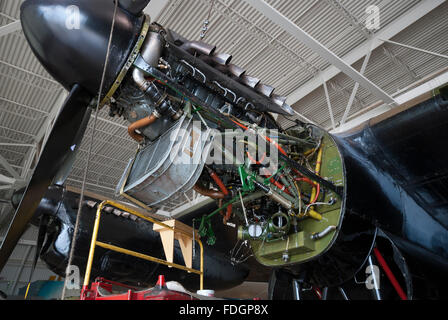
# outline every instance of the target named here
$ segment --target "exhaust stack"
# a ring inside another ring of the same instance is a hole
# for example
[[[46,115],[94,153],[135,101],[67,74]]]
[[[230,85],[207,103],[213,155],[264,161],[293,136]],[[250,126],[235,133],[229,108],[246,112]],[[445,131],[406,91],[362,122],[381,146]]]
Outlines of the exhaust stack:
[[[188,52],[193,54],[197,53],[209,56],[213,55],[216,49],[216,46],[213,46],[202,42],[196,41],[188,41],[181,46],[182,49]]]
[[[255,89],[258,93],[262,94],[267,97],[271,97],[275,89],[274,87],[260,83],[255,88]]]
[[[245,85],[254,89],[255,87],[261,83],[261,80],[257,78],[245,75],[243,75],[240,80],[241,83],[245,84]]]
[[[283,106],[286,102],[287,98],[282,96],[276,95],[272,95],[272,99],[274,103],[281,107],[283,107]]]
[[[233,57],[232,56],[232,55],[224,53],[219,53],[221,54],[215,54],[213,55],[211,60],[215,63],[219,65],[226,66],[230,63]]]
[[[240,67],[233,64],[229,64],[228,67],[228,72],[232,75],[238,78],[239,78],[243,77],[246,73],[246,70],[245,70]]]

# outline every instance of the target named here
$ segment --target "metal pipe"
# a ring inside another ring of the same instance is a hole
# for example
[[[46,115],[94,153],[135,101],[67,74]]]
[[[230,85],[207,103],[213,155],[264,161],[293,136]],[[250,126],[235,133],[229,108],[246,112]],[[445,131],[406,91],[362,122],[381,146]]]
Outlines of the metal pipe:
[[[197,53],[209,56],[213,55],[216,49],[216,46],[214,46],[198,41],[188,41],[181,46],[181,49],[193,54]]]
[[[97,209],[95,221],[92,236],[91,243],[89,251],[88,260],[85,273],[83,287],[83,291],[87,290],[88,286],[89,286],[90,278],[93,262],[96,244],[97,242],[99,226],[100,226],[100,222],[102,210],[103,209],[107,202],[102,202],[98,207]]]
[[[212,66],[224,73],[228,73],[228,65],[232,59],[232,55],[224,53],[220,53],[218,54],[213,54],[212,56],[204,55],[200,55],[199,59]]]
[[[155,68],[158,68],[159,60],[163,51],[163,42],[160,34],[154,32],[150,32],[147,37],[143,46],[140,53],[144,61],[149,65]],[[133,78],[136,83],[140,89],[145,93],[151,85],[151,81],[146,80],[145,76],[143,71],[135,67],[133,73]]]
[[[322,296],[322,300],[327,300],[328,294],[328,289],[330,288],[326,287],[324,289],[323,287]]]
[[[232,55],[224,53],[220,53],[218,54],[214,54],[211,58],[211,60],[215,63],[219,65],[226,66],[230,63],[233,57],[232,56]]]
[[[378,301],[382,300],[381,297],[379,289],[379,286],[377,280],[378,280],[374,271],[374,266],[372,260],[372,256],[369,256],[368,262],[372,273],[373,279],[374,289],[376,301],[377,299]]]
[[[261,83],[255,87],[255,89],[256,91],[261,94],[267,97],[271,97],[275,89],[274,87]]]
[[[286,97],[277,95],[273,94],[275,95],[272,95],[272,99],[274,103],[281,107],[286,103],[287,99]]]
[[[225,194],[222,192],[217,191],[212,189],[207,189],[202,186],[199,183],[195,185],[193,189],[200,194],[204,196],[209,197],[216,200],[217,199],[223,199],[225,198]]]
[[[207,216],[206,215],[206,219],[210,219],[220,212],[229,205],[232,205],[239,200],[239,196],[237,196],[233,198],[233,199],[226,203],[222,206]],[[245,196],[245,193],[242,194]],[[243,200],[244,202],[244,199]]]
[[[342,287],[338,287],[338,289],[345,301],[346,299],[346,301],[350,300],[347,295],[345,291]]]
[[[245,75],[244,75],[240,78],[240,82],[249,87],[253,88],[253,89],[258,85],[260,84],[261,80],[257,78]]]
[[[144,75],[143,71],[137,68],[134,68],[133,75],[133,79],[141,91],[146,92],[146,91],[149,87],[150,86],[149,81],[147,81]]]
[[[231,76],[234,80],[239,81],[242,76],[247,72],[243,69],[233,64],[224,65],[216,64],[215,63],[210,57],[201,56],[200,59],[201,59],[218,70],[227,75]]]
[[[245,208],[242,195],[241,192],[242,191],[237,192],[239,193],[239,197],[241,202],[241,206],[243,210],[244,218],[245,218],[246,226],[250,225],[249,224],[247,216],[246,208]]]
[[[293,207],[293,206],[292,202],[289,201],[279,194],[278,193],[271,190],[267,195],[270,198],[274,201],[279,203],[281,205],[288,210],[292,209]]]
[[[163,40],[162,36],[158,33],[154,32],[150,32],[147,39],[146,39],[141,51],[141,56],[147,63],[153,67],[157,67],[159,63],[159,60],[162,55],[163,51]]]
[[[300,284],[298,280],[294,279],[293,282],[294,298],[294,300],[301,300],[301,288]]]
[[[143,141],[144,137],[140,134],[136,133],[136,130],[143,128],[152,124],[159,118],[153,113],[151,116],[147,117],[135,122],[128,127],[128,132],[131,137],[136,141],[140,143],[141,142]]]
[[[144,260],[161,264],[171,267],[175,267],[177,269],[200,275],[201,275],[201,271],[186,267],[185,266],[170,262],[143,254],[129,250],[125,249],[98,241],[97,240],[96,245],[105,249],[120,253],[138,258]]]
[[[228,67],[228,72],[234,76],[238,78],[240,78],[245,75],[246,71],[240,67],[233,64],[229,64]]]
[[[243,203],[245,204],[259,199],[266,195],[265,194],[263,191],[258,191],[260,192],[256,192],[243,198]],[[231,205],[234,207],[242,207],[242,206],[241,202],[236,202]]]
[[[387,263],[377,248],[374,248],[374,253],[377,260],[386,274],[391,283],[399,296],[400,296],[401,300],[408,300],[407,296],[403,289],[401,287],[399,283],[392,272]]]
[[[279,188],[275,186],[272,186],[272,188],[268,186],[264,185],[264,179],[257,175],[256,180],[258,181],[254,181],[255,185],[265,192],[270,199],[278,203],[288,210],[292,209],[294,205],[292,205],[296,202],[294,198],[287,194]]]
[[[229,194],[229,192],[227,188],[220,178],[214,171],[207,167],[206,167],[210,175],[214,181],[218,186],[222,193],[226,196],[230,195]],[[232,212],[232,205],[227,206],[227,210],[224,219],[224,223],[228,223],[226,222],[230,219]]]
[[[336,226],[329,226],[323,231],[319,233],[313,234],[311,237],[312,240],[318,240],[323,238],[332,232],[338,229],[337,228]]]

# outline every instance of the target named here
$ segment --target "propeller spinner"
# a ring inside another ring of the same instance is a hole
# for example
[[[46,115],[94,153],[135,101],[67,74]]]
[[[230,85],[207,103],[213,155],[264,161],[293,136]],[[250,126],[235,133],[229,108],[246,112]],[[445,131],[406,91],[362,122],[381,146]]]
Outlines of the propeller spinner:
[[[32,177],[16,211],[0,250],[0,270],[2,270],[20,238],[25,231],[49,186],[54,183],[63,183],[69,172],[76,152],[87,127],[91,112],[90,104],[99,91],[109,42],[110,31],[114,17],[115,5],[114,0],[26,0],[21,7],[21,21],[24,34],[33,52],[44,67],[70,94],[62,107],[35,169]],[[105,76],[104,93],[110,88],[123,67],[137,40],[145,18],[141,13],[150,0],[120,0],[116,15],[110,55]],[[70,19],[76,19],[77,24],[69,24]]]

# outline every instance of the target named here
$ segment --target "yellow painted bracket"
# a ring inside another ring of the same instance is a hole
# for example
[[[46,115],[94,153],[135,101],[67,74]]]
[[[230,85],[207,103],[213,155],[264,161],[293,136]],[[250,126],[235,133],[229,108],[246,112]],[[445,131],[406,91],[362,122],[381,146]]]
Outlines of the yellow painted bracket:
[[[192,259],[193,239],[192,235],[194,229],[176,220],[171,220],[163,222],[167,225],[172,228],[168,228],[155,224],[154,223],[153,230],[160,233],[161,238],[165,254],[166,260],[172,263],[174,254],[174,240],[178,240],[182,253],[184,260],[185,266],[188,268],[192,268]],[[198,232],[197,229],[194,233],[197,240],[199,239]]]
[[[185,271],[197,274],[200,276],[200,289],[203,290],[204,264],[204,259],[203,245],[199,237],[195,237],[200,247],[200,270],[192,269],[191,267],[192,263],[191,252],[189,257],[187,251],[191,247],[193,239],[192,234],[193,233],[192,229],[185,225],[182,226],[179,222],[171,222],[163,223],[152,218],[143,215],[133,209],[112,201],[103,201],[98,207],[97,209],[88,260],[84,280],[84,287],[88,287],[90,282],[90,278],[96,245],[106,249],[139,258],[148,261],[154,262]],[[153,223],[159,230],[167,235],[166,238],[169,238],[169,233],[171,233],[181,241],[181,246],[184,257],[185,263],[190,267],[180,265],[173,263],[173,259],[167,256],[167,261],[122,248],[97,241],[102,210],[107,204],[118,209],[122,210],[146,221]]]

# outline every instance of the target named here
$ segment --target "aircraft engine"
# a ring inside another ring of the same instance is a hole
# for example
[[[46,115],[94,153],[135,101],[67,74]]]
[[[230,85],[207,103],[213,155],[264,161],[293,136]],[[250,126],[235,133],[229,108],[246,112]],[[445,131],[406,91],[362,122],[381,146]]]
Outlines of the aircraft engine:
[[[123,117],[130,122],[128,133],[139,145],[117,188],[117,193],[144,208],[155,210],[169,218],[181,218],[180,214],[160,210],[184,199],[185,193],[194,191],[215,201],[219,209],[194,220],[195,226],[210,246],[221,240],[214,234],[218,224],[238,227],[239,241],[230,253],[232,263],[239,265],[253,255],[261,265],[287,270],[295,275],[306,273],[310,282],[320,286],[334,286],[351,279],[366,261],[374,242],[375,228],[347,209],[347,179],[344,159],[336,139],[319,127],[296,120],[291,128],[281,128],[276,121],[276,115],[293,116],[295,111],[286,103],[286,98],[276,94],[275,89],[250,74],[247,70],[232,63],[232,55],[220,52],[216,46],[187,39],[156,23],[141,12],[150,1],[70,0],[29,0],[22,4],[21,17],[24,33],[35,55],[55,79],[71,92],[60,113],[3,244],[0,265],[3,266],[51,184],[63,184],[70,170],[77,148],[86,129],[91,110],[96,107],[109,109],[111,117]],[[79,15],[79,26],[69,29],[66,8],[74,5]],[[241,257],[242,247],[250,248],[250,254]]]

